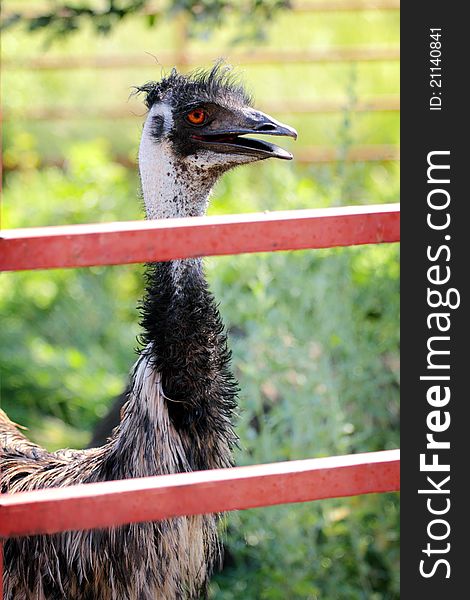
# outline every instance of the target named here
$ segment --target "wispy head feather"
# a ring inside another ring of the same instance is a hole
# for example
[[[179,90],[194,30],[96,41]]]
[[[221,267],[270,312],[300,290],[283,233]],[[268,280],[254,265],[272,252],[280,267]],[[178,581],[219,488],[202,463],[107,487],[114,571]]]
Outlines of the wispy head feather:
[[[179,73],[174,67],[168,76],[164,77],[158,82],[152,81],[136,87],[136,93],[146,93],[145,103],[149,110],[156,102],[169,101],[176,106],[189,103],[196,100],[222,103],[228,105],[235,105],[252,106],[252,98],[246,91],[238,76],[233,71],[230,65],[225,64],[223,60],[218,60],[210,70],[202,69],[197,69],[186,75]]]

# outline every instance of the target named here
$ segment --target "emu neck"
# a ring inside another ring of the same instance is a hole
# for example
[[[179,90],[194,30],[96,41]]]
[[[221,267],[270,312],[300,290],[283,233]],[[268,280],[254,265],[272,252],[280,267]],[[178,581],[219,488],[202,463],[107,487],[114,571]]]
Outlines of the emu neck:
[[[209,171],[202,172],[202,168],[175,157],[167,140],[162,138],[158,139],[155,135],[151,119],[157,118],[149,115],[144,127],[139,153],[139,163],[141,182],[147,219],[177,218],[181,217],[202,216],[206,213],[211,191],[216,181],[216,175]]]
[[[205,177],[198,176],[193,178],[195,171],[194,166],[190,169],[183,159],[177,159],[170,149],[169,142],[163,139],[156,139],[154,121],[158,116],[150,114],[145,124],[139,151],[139,168],[146,215],[147,219],[159,219],[204,216],[207,210],[210,194],[216,179],[211,173],[205,173]],[[201,259],[171,261],[169,270],[171,276],[167,284],[173,286],[175,292],[180,292],[189,280],[204,279]]]
[[[236,406],[237,385],[230,370],[230,358],[225,331],[214,299],[208,288],[200,258],[189,258],[152,264],[147,267],[146,293],[142,302],[142,341],[145,345],[132,376],[128,405],[115,442],[115,449],[121,458],[112,464],[127,464],[130,472],[142,475],[230,466],[231,462],[231,449],[236,440],[230,419]],[[200,216],[205,214],[211,189],[215,181],[212,175],[196,184],[191,180],[189,171],[173,158],[163,142],[157,145],[145,129],[139,155],[143,194],[148,218],[162,218]]]

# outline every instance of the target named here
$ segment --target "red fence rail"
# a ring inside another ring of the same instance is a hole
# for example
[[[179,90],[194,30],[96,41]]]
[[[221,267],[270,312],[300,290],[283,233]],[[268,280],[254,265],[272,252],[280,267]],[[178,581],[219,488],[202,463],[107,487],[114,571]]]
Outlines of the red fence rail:
[[[269,114],[285,114],[306,115],[343,112],[346,108],[352,112],[398,112],[400,108],[400,97],[396,95],[383,95],[361,99],[351,105],[347,98],[336,97],[311,100],[298,99],[286,101],[268,100],[263,103],[263,109]],[[21,120],[26,121],[49,121],[99,119],[143,119],[141,107],[136,111],[128,104],[116,104],[115,106],[98,109],[90,109],[72,106],[58,106],[52,107],[38,106],[28,107],[27,109],[17,108],[4,110],[3,118],[4,122]]]
[[[144,478],[0,495],[0,598],[2,594],[2,540],[11,537],[119,525],[124,523],[163,519],[180,515],[206,513],[354,495],[399,490],[399,450],[379,452]],[[0,231],[0,271],[121,264],[197,256],[357,245],[400,241],[399,204],[389,204],[213,217],[18,229]]]
[[[4,230],[0,232],[0,270],[16,270],[122,264],[177,259],[189,257],[314,248],[322,248],[399,241],[399,204],[374,205],[301,210],[221,216],[64,226]]]
[[[0,496],[0,537],[7,537],[60,532],[68,530],[115,526],[127,523],[160,520],[181,515],[200,514],[322,499],[372,493],[397,491],[399,487],[399,450],[386,451],[222,469],[71,486],[67,488],[48,489]]]
[[[400,10],[400,0],[297,0],[291,3],[290,11],[299,12],[327,12],[358,11],[370,11]],[[155,2],[138,11],[138,14],[145,15],[160,15],[162,11],[161,2]],[[41,14],[40,7],[26,7],[21,10],[21,15],[25,18],[32,18],[37,17]],[[11,9],[4,11],[4,18],[10,17],[17,11]],[[62,14],[67,15],[67,9]]]
[[[293,50],[255,50],[247,52],[230,52],[230,61],[238,65],[263,65],[275,63],[292,64],[332,63],[345,62],[375,62],[396,61],[400,59],[400,47],[386,45],[376,46],[355,46],[351,47],[337,46],[299,51]],[[73,55],[56,57],[43,55],[25,59],[5,59],[2,66],[7,69],[43,70],[66,71],[74,69],[98,69],[149,68],[155,64],[149,56],[144,54],[128,54],[124,55],[93,56]],[[212,52],[176,52],[160,50],[158,54],[158,63],[194,66],[211,63],[214,57]]]
[[[307,146],[296,151],[296,163],[304,165],[311,165],[317,163],[358,162],[392,162],[400,160],[400,146],[389,144],[371,144],[369,145],[359,145],[351,147],[344,153],[338,151],[338,148],[331,146]],[[36,166],[39,168],[47,166],[53,166],[64,169],[67,165],[67,158],[63,157],[51,157],[39,161]],[[125,154],[115,154],[112,159],[127,168],[131,168],[135,169],[137,165],[137,160]],[[3,165],[5,171],[21,169],[21,164],[15,163]]]

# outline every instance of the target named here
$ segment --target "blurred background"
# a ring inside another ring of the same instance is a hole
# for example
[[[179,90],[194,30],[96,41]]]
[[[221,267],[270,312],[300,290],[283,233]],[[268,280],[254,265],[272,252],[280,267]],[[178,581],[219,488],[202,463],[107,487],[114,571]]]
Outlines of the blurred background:
[[[210,214],[399,202],[399,3],[392,0],[317,0],[290,2],[279,0],[187,0],[160,2],[140,0],[98,0],[63,2],[3,0],[2,11],[3,186],[1,224],[5,228],[136,219],[143,218],[136,164],[137,149],[145,110],[140,97],[132,96],[133,86],[155,79],[174,65],[184,71],[211,64],[222,55],[237,68],[260,109],[297,128],[299,141],[283,143],[296,155],[292,163],[271,162],[249,166],[226,175],[216,188]],[[399,444],[399,277],[397,244],[354,248],[206,258],[207,275],[230,333],[234,369],[241,386],[237,464],[249,464],[396,448]],[[142,265],[1,274],[0,292],[1,405],[13,420],[28,426],[30,437],[50,449],[86,446],[92,430],[124,387],[135,355],[139,330],[136,306],[142,292]],[[399,518],[397,493],[241,511],[227,516],[225,565],[211,586],[211,597],[222,600],[367,600],[399,599]]]

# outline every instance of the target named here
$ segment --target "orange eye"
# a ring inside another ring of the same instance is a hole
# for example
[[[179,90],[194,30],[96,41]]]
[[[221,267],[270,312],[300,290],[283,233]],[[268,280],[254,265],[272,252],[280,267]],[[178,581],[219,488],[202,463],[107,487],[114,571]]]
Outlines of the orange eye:
[[[206,118],[206,114],[204,110],[201,108],[197,108],[189,112],[187,116],[187,120],[192,124],[197,125],[201,125],[205,122]]]

